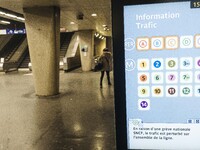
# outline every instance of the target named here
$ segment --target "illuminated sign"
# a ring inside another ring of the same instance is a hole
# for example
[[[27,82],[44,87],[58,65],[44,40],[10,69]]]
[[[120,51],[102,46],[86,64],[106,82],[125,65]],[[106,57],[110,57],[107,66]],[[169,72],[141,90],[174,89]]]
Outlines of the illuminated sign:
[[[24,29],[6,29],[6,33],[9,34],[26,34],[26,30]]]
[[[199,28],[200,24],[200,9],[191,9],[200,7],[200,1],[186,2],[173,2],[152,4],[136,5],[130,5],[124,6],[124,36],[125,58],[126,99],[126,108],[127,140],[128,149],[200,149],[200,142],[197,140],[200,139],[200,52],[200,32]]]

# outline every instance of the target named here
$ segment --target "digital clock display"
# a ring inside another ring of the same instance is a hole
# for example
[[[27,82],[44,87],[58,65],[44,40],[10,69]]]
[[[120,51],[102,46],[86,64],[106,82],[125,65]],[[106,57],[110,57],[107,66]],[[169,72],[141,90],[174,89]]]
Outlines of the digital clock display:
[[[191,8],[200,8],[200,1],[192,0],[191,1]]]

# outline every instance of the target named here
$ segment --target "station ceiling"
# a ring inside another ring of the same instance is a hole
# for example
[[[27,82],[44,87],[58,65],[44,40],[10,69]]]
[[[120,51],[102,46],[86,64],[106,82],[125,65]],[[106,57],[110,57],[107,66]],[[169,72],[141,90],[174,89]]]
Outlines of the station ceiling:
[[[69,32],[81,30],[88,30],[92,29],[106,36],[111,36],[112,31],[111,16],[111,0],[0,0],[0,7],[13,11],[18,13],[23,14],[23,8],[31,7],[50,6],[56,6],[60,7],[61,13],[61,28]],[[90,16],[95,13],[98,16]],[[82,14],[84,19],[80,19]],[[71,23],[74,22],[74,24]]]

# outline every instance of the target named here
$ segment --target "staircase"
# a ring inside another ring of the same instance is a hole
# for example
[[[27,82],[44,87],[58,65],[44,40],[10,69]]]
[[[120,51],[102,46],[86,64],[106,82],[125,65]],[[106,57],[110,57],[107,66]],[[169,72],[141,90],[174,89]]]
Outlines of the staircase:
[[[72,32],[68,33],[61,33],[60,36],[60,40],[61,38],[60,43],[60,61],[63,61],[63,59],[65,56],[70,43],[72,37],[74,33],[75,32]]]

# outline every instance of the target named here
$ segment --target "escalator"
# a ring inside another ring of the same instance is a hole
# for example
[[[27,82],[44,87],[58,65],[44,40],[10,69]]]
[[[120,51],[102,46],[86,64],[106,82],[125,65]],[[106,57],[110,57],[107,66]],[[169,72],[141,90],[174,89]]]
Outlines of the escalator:
[[[29,68],[30,58],[29,50],[27,49],[25,56],[22,61],[22,62],[19,67],[20,68]]]
[[[0,53],[0,57],[5,59],[5,61],[9,60],[9,59],[13,54],[21,43],[25,38],[25,35],[20,34],[18,35],[12,35],[12,36],[5,44],[4,42],[5,46],[1,49]]]
[[[12,35],[15,36],[12,41],[11,39],[8,44],[7,46],[6,44],[6,51],[2,52],[2,56],[5,58],[5,62],[3,66],[3,70],[6,72],[17,70],[19,69],[17,68],[29,68],[30,58],[27,42],[26,38],[25,40],[25,35]],[[72,37],[74,33],[75,32],[70,32],[72,33],[61,33],[60,42],[60,64],[61,68],[60,66],[61,69],[63,64],[63,59],[65,56],[70,43]],[[12,43],[11,45],[9,44]]]
[[[5,62],[9,60],[9,59],[13,54],[16,50],[19,45],[20,45],[22,41],[25,37],[25,35],[3,35],[5,36],[1,36],[0,41],[1,42],[0,49],[0,61],[1,59],[0,66],[0,71],[3,71],[3,66]]]
[[[60,67],[62,70],[63,64],[63,59],[65,56],[70,43],[72,37],[74,33],[75,32],[70,32],[72,33],[60,33]],[[29,51],[28,50],[22,62],[19,67],[20,68],[27,68],[31,69],[29,67],[30,61],[31,63]]]
[[[5,72],[14,71],[12,70],[17,70],[20,65],[24,59],[25,55],[26,56],[28,49],[28,45],[27,40],[25,37],[20,43],[20,45],[13,50],[11,54],[9,54],[6,58],[6,60],[3,65],[3,69]]]
[[[4,48],[6,46],[13,36],[14,35],[1,35],[0,38],[0,53],[2,53],[2,51]]]

